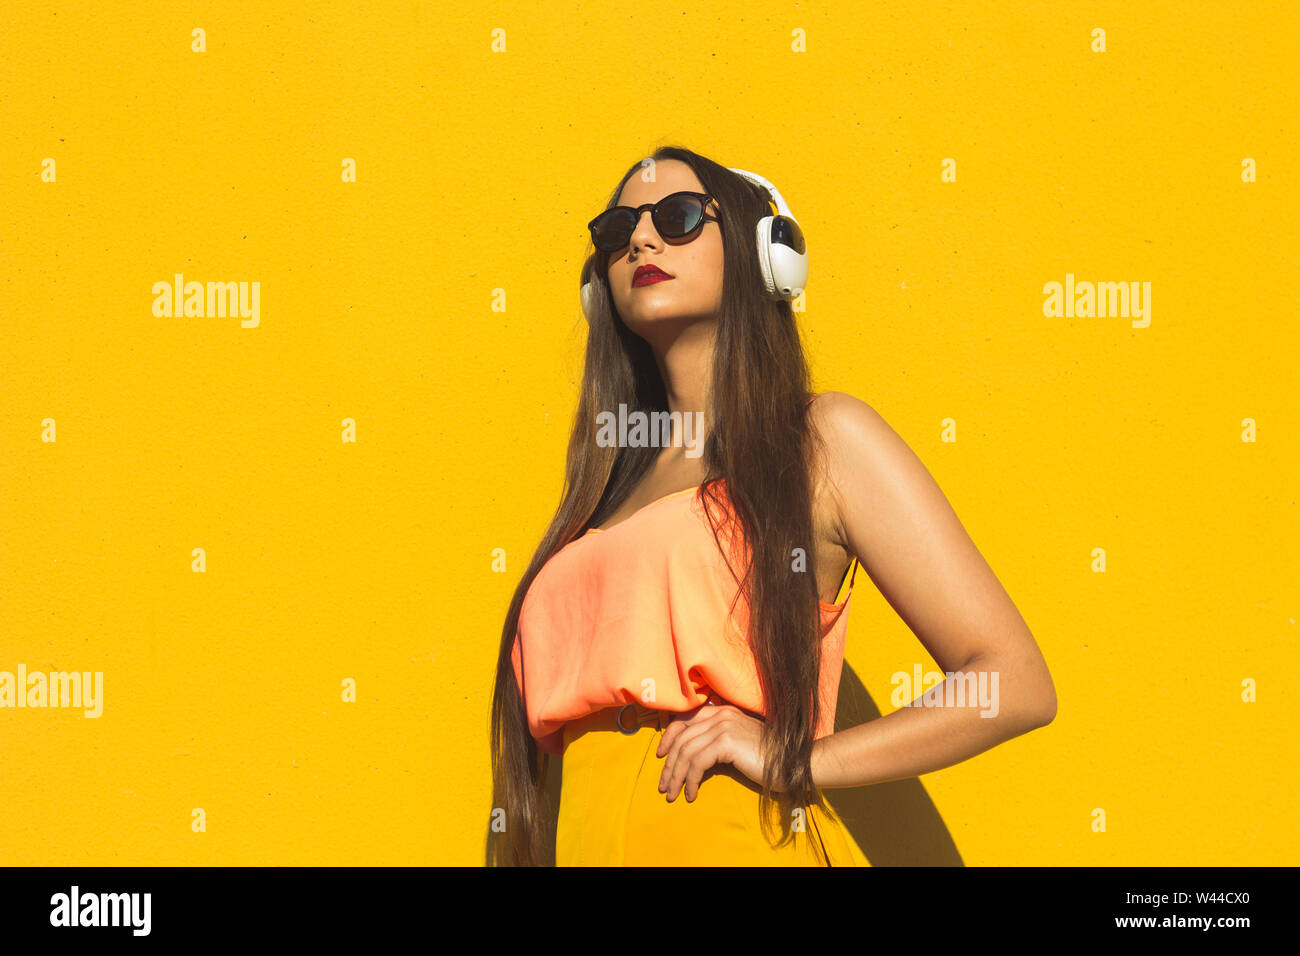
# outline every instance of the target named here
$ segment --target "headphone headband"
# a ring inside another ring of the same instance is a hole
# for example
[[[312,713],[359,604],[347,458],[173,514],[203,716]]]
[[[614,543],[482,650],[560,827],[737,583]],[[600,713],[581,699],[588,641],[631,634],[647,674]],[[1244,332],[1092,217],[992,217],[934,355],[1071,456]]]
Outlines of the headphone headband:
[[[776,206],[778,214],[792,219],[794,218],[788,206],[775,186],[763,177],[755,173],[732,167],[727,167],[732,171],[765,189],[769,194]]]

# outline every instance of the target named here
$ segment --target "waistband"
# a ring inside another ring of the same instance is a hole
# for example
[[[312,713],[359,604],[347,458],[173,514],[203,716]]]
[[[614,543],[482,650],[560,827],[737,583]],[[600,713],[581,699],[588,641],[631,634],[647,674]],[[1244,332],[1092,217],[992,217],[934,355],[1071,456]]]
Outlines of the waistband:
[[[589,726],[609,726],[627,735],[635,735],[643,726],[652,726],[658,730],[665,730],[673,718],[683,712],[660,709],[636,702],[601,709],[580,720],[574,722]],[[703,706],[710,706],[726,702],[715,693],[711,693]]]

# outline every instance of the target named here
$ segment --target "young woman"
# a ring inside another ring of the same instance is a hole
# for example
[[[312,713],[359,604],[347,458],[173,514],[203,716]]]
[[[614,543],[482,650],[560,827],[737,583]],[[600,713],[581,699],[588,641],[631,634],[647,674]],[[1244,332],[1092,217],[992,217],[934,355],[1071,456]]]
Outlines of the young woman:
[[[797,223],[787,216],[780,194],[760,177],[721,166],[686,149],[666,146],[628,171],[591,227],[594,250],[584,271],[584,307],[590,324],[579,407],[570,439],[563,500],[512,599],[502,635],[492,705],[493,804],[506,827],[494,836],[489,855],[496,863],[542,863],[541,788],[551,755],[564,755],[554,857],[558,865],[852,864],[847,835],[820,791],[906,778],[952,765],[1054,719],[1055,689],[1033,636],[924,466],[871,407],[844,393],[810,394],[808,370],[789,300],[800,293],[808,256]],[[909,708],[833,733],[854,562],[860,565],[950,678],[996,675],[996,716],[973,702]],[[624,428],[638,413],[675,412],[670,444]],[[850,593],[835,603],[846,578]]]

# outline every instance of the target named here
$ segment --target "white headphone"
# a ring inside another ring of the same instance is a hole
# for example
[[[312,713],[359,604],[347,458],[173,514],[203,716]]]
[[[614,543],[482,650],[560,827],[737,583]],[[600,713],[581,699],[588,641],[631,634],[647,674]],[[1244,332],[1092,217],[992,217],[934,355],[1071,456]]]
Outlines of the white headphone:
[[[762,187],[769,195],[777,210],[777,216],[769,215],[761,218],[756,225],[756,237],[758,260],[763,281],[763,293],[770,298],[788,301],[795,299],[804,291],[809,271],[809,258],[806,243],[801,229],[776,187],[760,175],[729,166],[731,171]],[[590,317],[594,307],[595,284],[591,279],[594,270],[594,258],[589,261],[584,271],[580,294],[584,314]]]
[[[788,301],[798,297],[805,287],[809,271],[809,258],[802,230],[775,186],[757,174],[734,168],[729,169],[769,191],[779,215],[762,217],[757,223],[756,232],[758,259],[763,278],[765,295]]]

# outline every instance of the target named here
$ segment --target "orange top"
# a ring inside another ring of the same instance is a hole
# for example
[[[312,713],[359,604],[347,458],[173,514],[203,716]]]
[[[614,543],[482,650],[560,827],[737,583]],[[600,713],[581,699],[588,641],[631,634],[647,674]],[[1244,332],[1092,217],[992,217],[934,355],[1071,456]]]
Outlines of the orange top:
[[[727,612],[739,588],[715,542],[696,486],[658,498],[607,530],[592,529],[555,553],[534,578],[522,605],[511,658],[523,693],[530,731],[544,752],[562,754],[563,724],[603,708],[633,703],[681,713],[705,704],[712,691],[738,707],[766,717],[756,665],[748,640],[748,607],[739,599],[733,615]],[[821,712],[814,739],[832,734],[845,646],[847,608],[852,592],[852,578],[848,592],[838,605],[819,601],[822,640],[819,691]],[[725,485],[717,483],[719,496],[726,502]],[[728,542],[725,528],[718,536],[725,546]]]

